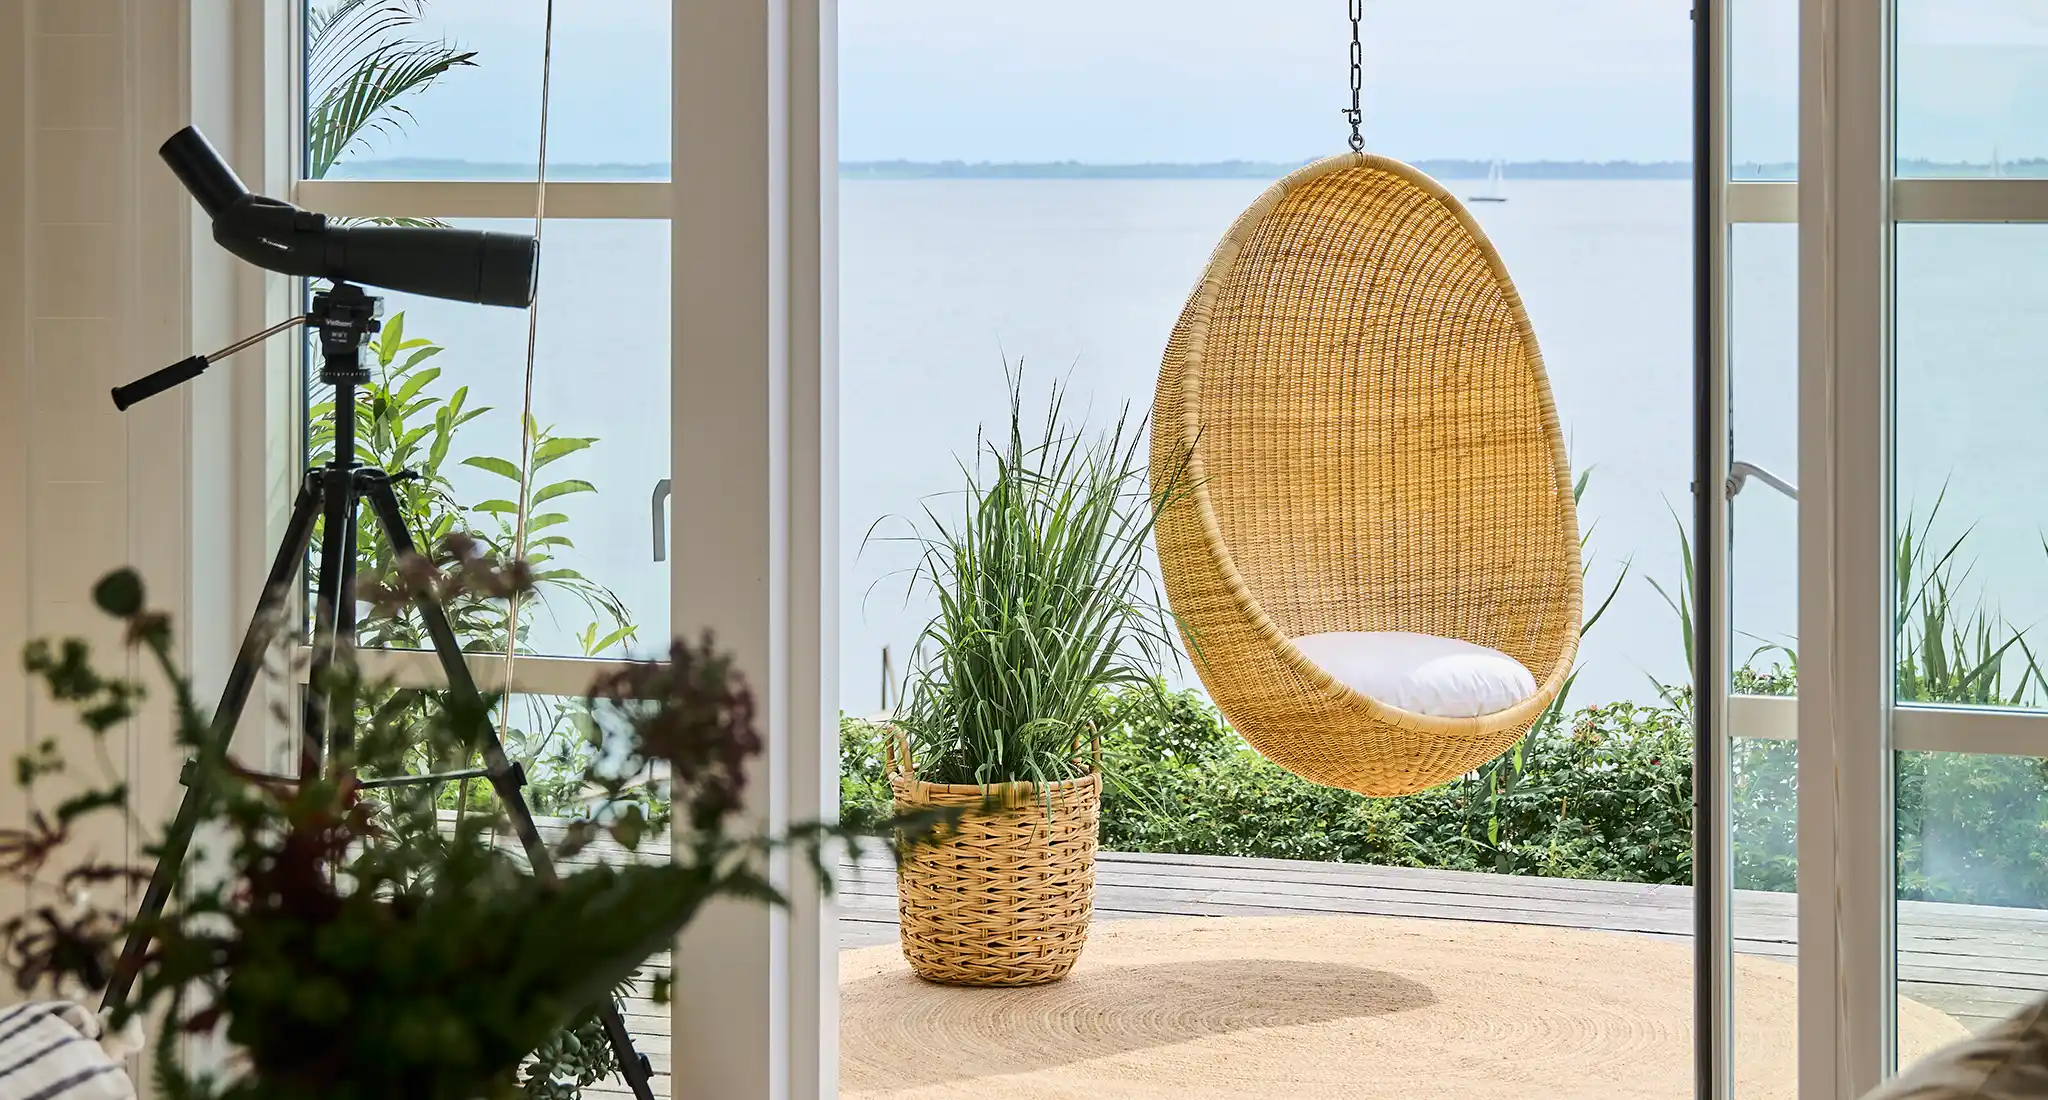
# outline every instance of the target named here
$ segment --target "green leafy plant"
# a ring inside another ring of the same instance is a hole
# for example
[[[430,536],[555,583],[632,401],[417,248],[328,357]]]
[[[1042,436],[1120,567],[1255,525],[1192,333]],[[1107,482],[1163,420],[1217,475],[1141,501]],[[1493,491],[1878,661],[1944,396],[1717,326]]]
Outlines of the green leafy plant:
[[[1963,592],[1972,570],[1958,559],[1974,529],[1969,527],[1944,543],[1932,537],[1946,495],[1945,490],[1918,525],[1910,511],[1903,521],[1895,543],[1895,647],[1898,695],[1901,700],[1970,705],[2019,705],[2044,678],[2024,635],[1980,598],[1965,607]],[[2019,668],[2008,670],[2008,661],[2019,657]]]
[[[96,784],[67,769],[54,744],[43,744],[16,763],[31,808],[27,826],[0,831],[0,875],[32,899],[29,909],[5,923],[6,967],[19,987],[98,992],[116,975],[116,949],[132,928],[149,937],[133,990],[113,1020],[162,1019],[153,1062],[159,1094],[174,1100],[452,1100],[571,1095],[581,1084],[587,1015],[714,897],[781,903],[767,869],[770,852],[791,845],[822,875],[826,842],[851,836],[836,827],[802,826],[779,838],[736,830],[748,769],[761,744],[748,685],[711,641],[673,644],[664,664],[628,664],[592,685],[586,703],[595,750],[584,780],[599,797],[553,852],[559,863],[603,841],[631,853],[650,826],[630,792],[651,783],[678,809],[672,859],[564,862],[560,882],[539,882],[492,837],[505,823],[482,813],[447,821],[423,787],[379,790],[373,803],[352,776],[391,764],[425,733],[449,756],[471,756],[489,733],[493,699],[443,705],[427,723],[367,721],[327,775],[283,784],[200,750],[209,727],[175,661],[169,618],[148,608],[140,579],[125,570],[101,581],[94,594],[170,690],[179,744],[194,755],[193,788],[206,791],[199,831],[215,873],[191,876],[160,918],[141,921],[91,898],[93,888],[146,878],[145,870],[69,851],[91,818],[129,815],[126,787],[112,773]],[[100,672],[84,640],[34,643],[24,661],[58,704],[73,706],[96,739],[133,718],[144,691],[138,682]],[[524,571],[471,561],[455,574],[408,568],[401,575],[476,592],[515,590]],[[177,1058],[184,1035],[217,1036],[237,1053],[226,1072],[191,1072]],[[375,693],[355,669],[337,666],[321,690]],[[41,802],[60,779],[75,785],[47,812]],[[654,999],[667,1000],[668,979],[659,978]]]
[[[1144,424],[1131,422],[1127,408],[1107,433],[1092,437],[1067,421],[1064,388],[1053,385],[1038,430],[1027,430],[1020,373],[1010,374],[1008,431],[979,443],[974,467],[961,463],[966,482],[959,514],[943,519],[929,504],[914,539],[922,554],[911,580],[935,593],[940,611],[921,636],[900,721],[909,736],[921,775],[936,782],[991,784],[1009,782],[1051,783],[1092,768],[1086,748],[1094,697],[1102,687],[1150,684],[1174,644],[1168,616],[1149,587],[1144,555],[1155,512],[1142,455]]]
[[[427,88],[455,68],[474,65],[476,54],[442,42],[406,38],[401,32],[423,22],[426,0],[330,0],[312,6],[307,13],[306,76],[309,102],[305,172],[308,179],[322,179],[344,153],[366,147],[372,135],[397,132],[412,117],[400,101]]]
[[[1501,845],[1504,802],[1513,797],[1514,789],[1528,769],[1530,739],[1526,737],[1505,754],[1479,768],[1478,780],[1488,789],[1491,812],[1487,831],[1488,843],[1497,849],[1496,869],[1505,872],[1512,861],[1510,854]],[[1569,714],[1569,701],[1579,675],[1575,667],[1567,676],[1556,697],[1532,726],[1532,733],[1541,736],[1553,733]],[[1623,561],[1605,595],[1583,620],[1580,627],[1581,639],[1590,632],[1609,610],[1629,575],[1630,563]],[[1588,550],[1596,525],[1589,525],[1581,532],[1582,579],[1592,571],[1592,559]],[[1581,506],[1593,472],[1589,469],[1581,472],[1573,485],[1574,505]]]
[[[457,442],[461,429],[494,411],[490,406],[472,405],[467,385],[441,394],[442,369],[431,361],[445,350],[431,341],[408,333],[404,313],[389,318],[367,347],[372,375],[354,409],[358,463],[409,475],[394,484],[417,546],[438,546],[459,530],[478,540],[487,554],[509,558],[519,518],[519,465],[510,458],[461,452]],[[544,604],[573,599],[592,619],[578,637],[588,657],[614,651],[635,637],[630,614],[616,594],[577,571],[557,564],[554,556],[575,546],[565,530],[570,518],[558,502],[573,495],[597,492],[591,481],[573,478],[545,480],[549,466],[598,442],[598,438],[561,436],[531,421],[533,488],[528,504],[524,561],[532,570],[534,598]],[[448,603],[449,616],[467,650],[503,653],[507,643],[503,606],[488,598],[474,596]],[[419,648],[427,641],[423,624],[408,607],[370,612],[357,626],[363,645],[375,648]],[[366,508],[358,517],[357,546],[365,576],[388,577],[396,567],[393,547]],[[309,408],[309,450],[316,465],[332,460],[334,406],[330,395]],[[503,494],[464,504],[450,475],[452,465],[467,466],[504,480]],[[534,619],[522,620],[519,641],[525,643]]]
[[[393,483],[417,546],[442,547],[457,533],[474,542],[472,553],[503,559],[513,556],[518,513],[518,465],[503,457],[466,453],[462,432],[495,410],[472,402],[468,386],[446,390],[437,344],[409,332],[403,312],[388,319],[366,349],[371,375],[355,408],[357,462],[410,475]],[[589,617],[576,636],[584,656],[617,655],[638,638],[630,613],[616,594],[555,559],[573,547],[564,500],[597,491],[587,479],[546,477],[552,464],[598,444],[597,438],[562,436],[531,422],[535,487],[528,500],[525,566],[532,586],[520,618],[516,647],[527,652],[534,623],[568,612]],[[524,697],[507,701],[506,747],[534,781],[530,791],[538,813],[573,811],[587,750],[578,702]],[[456,591],[444,602],[459,639],[469,652],[500,654],[513,644],[503,603],[490,594]],[[357,623],[360,643],[369,648],[424,648],[428,642],[424,624],[410,605],[396,602],[365,607]],[[357,516],[356,542],[363,584],[390,583],[398,566],[392,544],[367,508]],[[437,703],[438,692],[396,688],[386,696],[361,698],[362,708],[378,708],[391,722],[406,714],[421,722]],[[311,405],[308,443],[314,463],[330,461],[334,445],[332,397]],[[451,475],[461,465],[504,480],[505,491],[465,504]],[[416,771],[472,766],[474,761],[430,760],[424,738],[404,766]],[[490,799],[483,787],[464,785],[443,792],[451,805]]]

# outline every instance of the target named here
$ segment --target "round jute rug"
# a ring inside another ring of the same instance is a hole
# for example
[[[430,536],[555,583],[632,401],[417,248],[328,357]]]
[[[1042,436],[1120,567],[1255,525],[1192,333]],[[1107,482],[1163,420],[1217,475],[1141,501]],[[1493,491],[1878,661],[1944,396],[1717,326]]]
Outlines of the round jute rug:
[[[852,1100],[1202,1100],[1579,1098],[1680,1100],[1692,1096],[1692,959],[1688,944],[1643,936],[1530,926],[1372,917],[1172,919],[1097,922],[1077,969],[1061,983],[1019,990],[953,988],[924,983],[910,974],[894,944],[842,953],[842,1095]],[[1741,956],[1737,961],[1736,1095],[1794,1098],[1794,969],[1787,964]],[[1902,1063],[1966,1033],[1964,1027],[1934,1009],[1902,998],[1898,1012]]]

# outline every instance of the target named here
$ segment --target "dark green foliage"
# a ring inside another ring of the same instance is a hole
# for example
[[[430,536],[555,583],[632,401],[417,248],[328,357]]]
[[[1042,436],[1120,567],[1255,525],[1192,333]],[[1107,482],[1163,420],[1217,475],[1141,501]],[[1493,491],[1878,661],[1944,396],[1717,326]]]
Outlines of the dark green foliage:
[[[1681,690],[1656,707],[1622,703],[1581,708],[1475,775],[1405,798],[1371,799],[1307,783],[1256,755],[1195,692],[1166,695],[1163,705],[1149,690],[1099,694],[1095,713],[1108,765],[1101,839],[1105,850],[1295,859],[1656,883],[1690,883],[1692,846],[1690,697]],[[1897,760],[1899,888],[1901,898],[2048,908],[2048,760],[1941,753],[1900,753]],[[1738,737],[1731,745],[1734,878],[1737,888],[1790,892],[1796,888],[1797,745],[1792,741]],[[842,719],[842,811],[850,819],[887,813],[889,796],[880,765],[880,728],[858,719]],[[1792,695],[1797,674],[1775,666],[1740,671],[1737,687],[1746,694]]]
[[[1649,882],[1685,881],[1690,876],[1690,727],[1676,710],[1620,704],[1582,709],[1567,723],[1552,723],[1493,766],[1451,783],[1403,798],[1373,799],[1309,784],[1254,754],[1196,695],[1180,695],[1168,706],[1164,720],[1132,713],[1141,699],[1104,699],[1105,727],[1120,783],[1105,798],[1103,842],[1107,848],[1372,863]],[[1618,774],[1635,782],[1616,784]]]
[[[887,734],[886,727],[861,719],[843,716],[840,720],[840,811],[842,821],[850,823],[889,816],[893,809],[893,798],[884,767],[884,740]]]
[[[327,777],[285,785],[199,752],[208,726],[175,663],[168,620],[145,609],[140,580],[127,573],[103,582],[129,638],[170,689],[179,745],[194,758],[191,785],[211,793],[198,817],[211,875],[191,875],[162,917],[135,924],[123,889],[96,903],[92,888],[136,884],[144,869],[65,854],[86,817],[129,813],[116,766],[101,752],[100,782],[69,770],[51,745],[32,752],[16,767],[30,809],[25,827],[0,829],[0,877],[32,899],[30,909],[2,924],[7,971],[22,991],[48,983],[94,996],[110,984],[117,949],[132,926],[151,938],[115,1027],[132,1015],[160,1021],[153,1066],[161,1094],[174,1100],[499,1100],[521,1095],[567,1097],[610,1067],[592,1049],[589,1015],[714,897],[778,903],[766,856],[787,844],[822,869],[824,841],[849,834],[813,824],[778,839],[733,831],[749,761],[760,751],[751,691],[711,640],[673,646],[666,664],[627,664],[592,687],[584,705],[592,740],[583,785],[596,800],[554,853],[558,861],[603,835],[631,851],[651,828],[638,794],[672,805],[681,826],[671,861],[577,864],[551,884],[528,875],[524,860],[493,840],[506,823],[482,812],[445,819],[424,787],[381,789],[372,801],[348,776],[352,770],[384,769],[416,750],[436,759],[472,759],[488,732],[496,699],[397,716],[373,709]],[[57,700],[93,713],[100,731],[133,717],[141,692],[133,682],[96,672],[85,642],[32,645],[25,663]],[[460,595],[509,590],[529,571],[478,560],[449,577],[402,562],[399,574]],[[197,1034],[223,1038],[237,1054],[226,1077],[190,1076],[176,1058],[181,1038]],[[363,696],[389,690],[339,663],[317,689]],[[58,781],[69,785],[51,814],[40,807]]]
[[[529,1100],[577,1100],[583,1089],[604,1079],[618,1070],[617,1062],[598,1017],[591,1015],[576,1025],[561,1030],[540,1045],[521,1069],[521,1080]]]
[[[1102,733],[1107,775],[1101,840],[1105,849],[1350,862],[1654,882],[1686,881],[1690,874],[1690,726],[1676,710],[1622,704],[1586,709],[1529,742],[1502,767],[1406,798],[1371,799],[1303,781],[1254,753],[1197,693],[1165,693],[1163,699],[1143,688],[1097,694],[1092,718]],[[866,722],[842,720],[842,814],[876,814],[887,797],[877,750],[879,731]]]
[[[1901,897],[1969,903],[2048,908],[2048,761],[2031,757],[1911,752],[1895,756],[1898,830],[1898,882]]]

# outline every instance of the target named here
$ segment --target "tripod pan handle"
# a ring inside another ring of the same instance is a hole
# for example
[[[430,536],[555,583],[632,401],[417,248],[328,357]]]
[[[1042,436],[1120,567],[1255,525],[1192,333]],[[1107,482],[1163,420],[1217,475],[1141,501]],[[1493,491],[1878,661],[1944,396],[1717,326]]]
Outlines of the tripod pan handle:
[[[117,409],[124,411],[136,403],[199,376],[211,364],[207,356],[194,355],[132,382],[112,389],[112,399]]]

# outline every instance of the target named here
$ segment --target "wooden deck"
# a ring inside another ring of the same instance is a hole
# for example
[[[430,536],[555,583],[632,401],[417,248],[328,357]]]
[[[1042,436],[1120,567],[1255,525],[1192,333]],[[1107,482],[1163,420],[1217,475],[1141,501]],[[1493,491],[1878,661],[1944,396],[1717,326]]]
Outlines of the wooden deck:
[[[1691,939],[1692,888],[1340,864],[1189,856],[1104,853],[1099,864],[1095,905],[1098,919],[1128,919],[1171,915],[1213,917],[1334,914],[1359,914],[1542,925]],[[2048,911],[1902,901],[1898,934],[1902,992],[1978,1030],[2048,991]],[[893,942],[897,936],[893,871],[883,861],[845,869],[840,883],[841,949]],[[1796,901],[1790,894],[1738,891],[1735,901],[1736,951],[1791,961],[1796,957]]]

